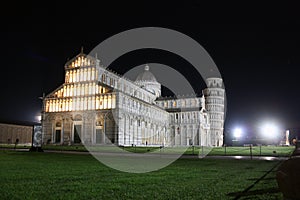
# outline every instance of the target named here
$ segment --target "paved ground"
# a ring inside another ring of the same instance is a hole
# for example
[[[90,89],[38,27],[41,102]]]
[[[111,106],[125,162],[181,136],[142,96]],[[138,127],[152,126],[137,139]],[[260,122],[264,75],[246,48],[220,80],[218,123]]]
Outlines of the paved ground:
[[[241,159],[246,160],[244,159],[249,160],[249,159],[258,160],[266,160],[270,161],[277,160],[286,160],[290,158],[288,157],[284,157],[268,156],[253,156],[252,158],[249,156],[206,156],[209,158],[226,159]]]
[[[167,158],[174,157],[186,158],[195,159],[202,159],[201,155],[182,155],[176,154],[150,153],[132,153],[106,152],[92,152],[97,155],[110,156],[127,156],[132,157],[130,156],[139,157],[147,157],[145,156],[151,157],[155,157],[159,156],[164,157],[169,157]],[[256,160],[264,160],[273,161],[278,160],[283,161],[281,160],[286,160],[290,157],[267,156],[252,156],[252,158],[249,156],[205,156],[205,158],[222,159],[230,159],[249,160],[251,159]],[[77,154],[87,155],[92,153],[89,152],[73,151],[48,150],[44,150],[44,152],[53,153]],[[21,151],[29,151],[29,149],[7,149],[3,148],[2,150]]]

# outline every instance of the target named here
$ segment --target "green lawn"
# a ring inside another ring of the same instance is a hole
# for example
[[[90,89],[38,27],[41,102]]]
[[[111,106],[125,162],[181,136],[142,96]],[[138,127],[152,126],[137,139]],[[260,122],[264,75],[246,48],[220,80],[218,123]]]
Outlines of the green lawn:
[[[19,152],[0,150],[0,189],[1,199],[215,199],[232,199],[243,190],[254,183],[259,178],[276,165],[278,161],[238,160],[214,159],[210,158],[200,159],[179,159],[169,166],[158,171],[144,174],[135,174],[120,172],[105,166],[89,155],[81,155],[50,153],[26,152]],[[277,190],[277,184],[275,178],[275,172],[272,172],[249,191],[242,195],[241,199],[281,199],[282,195]]]

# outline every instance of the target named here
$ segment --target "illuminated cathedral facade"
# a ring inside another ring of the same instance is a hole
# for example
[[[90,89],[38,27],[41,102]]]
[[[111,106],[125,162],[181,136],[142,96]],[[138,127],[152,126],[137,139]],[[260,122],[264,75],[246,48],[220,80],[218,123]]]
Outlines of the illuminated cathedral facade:
[[[207,88],[203,90],[203,95],[199,97],[169,98],[161,98],[161,85],[150,71],[150,67],[146,65],[143,73],[138,76],[135,81],[131,81],[116,74],[106,69],[101,65],[100,60],[94,57],[81,53],[65,64],[65,82],[59,87],[44,98],[42,122],[43,130],[43,144],[71,145],[82,144],[97,145],[140,146],[187,146],[191,145],[208,146],[223,146],[224,105],[224,92],[222,79],[213,77],[206,80]]]

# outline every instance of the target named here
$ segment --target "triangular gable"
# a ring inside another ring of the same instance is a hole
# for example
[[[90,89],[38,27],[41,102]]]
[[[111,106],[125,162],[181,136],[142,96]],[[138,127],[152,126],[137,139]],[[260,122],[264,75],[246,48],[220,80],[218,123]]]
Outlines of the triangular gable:
[[[88,66],[95,65],[96,63],[96,58],[93,57],[85,54],[83,53],[81,53],[79,54],[70,60],[66,62],[65,66],[66,70],[68,68],[78,68],[84,66]]]
[[[54,98],[58,97],[58,92],[61,90],[63,90],[64,84],[63,84],[56,89],[47,95],[46,94],[46,98]]]
[[[64,88],[66,84],[63,84],[60,86],[52,92],[47,95],[46,94],[46,98],[60,98],[64,97],[64,94],[63,93],[65,92]],[[107,85],[100,82],[98,82],[98,86],[96,83],[95,87],[101,86],[102,87],[97,89],[101,90],[103,90],[98,92],[100,93],[108,93],[113,92],[114,88],[111,87]],[[71,92],[74,93],[74,92],[75,91]],[[97,90],[96,88],[95,90]]]

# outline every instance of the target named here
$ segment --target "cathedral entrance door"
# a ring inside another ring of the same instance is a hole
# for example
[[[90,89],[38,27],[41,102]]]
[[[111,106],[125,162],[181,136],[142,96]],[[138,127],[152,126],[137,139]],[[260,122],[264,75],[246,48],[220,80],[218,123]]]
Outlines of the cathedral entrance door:
[[[103,142],[103,134],[102,129],[96,129],[96,143],[98,144],[102,144]]]
[[[55,143],[60,143],[61,141],[61,130],[56,130],[55,135]]]
[[[80,140],[81,135],[82,125],[74,125],[74,143],[81,143],[81,138]]]

